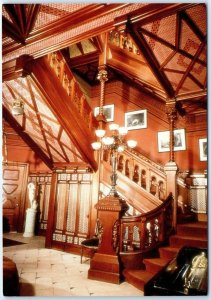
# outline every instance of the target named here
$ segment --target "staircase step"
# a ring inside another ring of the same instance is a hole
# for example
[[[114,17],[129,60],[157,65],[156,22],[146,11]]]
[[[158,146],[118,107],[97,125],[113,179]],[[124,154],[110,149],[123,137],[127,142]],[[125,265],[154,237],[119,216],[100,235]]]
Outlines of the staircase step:
[[[148,272],[155,273],[159,272],[162,268],[166,266],[170,260],[171,259],[159,258],[147,258],[149,259],[144,259],[143,261],[146,267],[146,271]]]
[[[160,257],[166,259],[172,260],[175,256],[176,258],[176,256],[179,251],[181,247],[160,247],[159,250]]]
[[[181,224],[177,225],[177,234],[180,235],[189,235],[197,237],[202,237],[207,238],[208,228],[208,226],[207,222],[193,222],[195,223]]]
[[[123,273],[124,276],[126,281],[142,291],[144,291],[144,287],[147,282],[152,279],[156,272],[154,273],[148,272],[145,270],[135,270],[125,269]]]
[[[173,247],[180,247],[184,246],[197,247],[207,248],[208,244],[208,242],[206,238],[200,237],[202,238],[190,236],[179,235],[175,235],[170,237],[170,246]]]

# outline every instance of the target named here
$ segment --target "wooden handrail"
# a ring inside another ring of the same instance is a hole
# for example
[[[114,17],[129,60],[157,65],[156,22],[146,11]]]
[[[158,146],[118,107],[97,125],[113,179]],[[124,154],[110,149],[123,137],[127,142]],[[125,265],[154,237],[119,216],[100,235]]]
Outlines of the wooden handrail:
[[[146,252],[156,248],[163,242],[168,238],[172,231],[173,227],[172,219],[173,213],[173,197],[170,193],[166,200],[158,207],[149,212],[136,216],[125,216],[121,218],[120,225],[120,252],[127,252],[133,253],[138,251],[141,252]]]
[[[166,200],[167,194],[166,195],[167,187],[167,181],[166,174],[163,167],[144,156],[138,152],[133,150],[132,151],[126,150],[123,152],[118,154],[117,161],[118,161],[117,166],[117,170],[135,183],[149,194],[153,195],[153,198],[156,198],[162,201]],[[109,156],[109,152],[106,153],[107,150],[104,151],[103,159],[108,162],[110,161],[108,157]]]
[[[75,106],[79,113],[81,115],[85,122],[87,127],[90,128],[97,127],[97,122],[94,116],[93,115],[92,110],[79,86],[67,64],[61,52],[57,51],[59,52],[48,54],[48,60],[51,67],[54,71],[56,74],[58,79],[69,97],[72,104]]]

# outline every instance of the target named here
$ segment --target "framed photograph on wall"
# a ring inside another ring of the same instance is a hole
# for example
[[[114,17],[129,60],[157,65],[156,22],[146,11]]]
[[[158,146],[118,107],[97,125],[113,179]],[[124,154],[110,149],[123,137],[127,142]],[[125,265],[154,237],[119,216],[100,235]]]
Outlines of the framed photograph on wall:
[[[204,139],[199,139],[199,147],[200,161],[207,161],[207,138],[202,138]]]
[[[103,114],[105,115],[107,122],[115,121],[114,120],[114,104],[110,104],[112,105],[107,105],[103,106]],[[94,115],[96,118],[99,114],[99,107],[95,107],[94,110]]]
[[[185,129],[175,129],[174,132],[174,151],[186,150]],[[165,152],[170,151],[170,131],[165,131],[163,132],[158,132],[158,151],[161,152]]]
[[[147,110],[140,110],[136,111],[130,112],[125,113],[125,128],[126,126],[128,130],[132,130],[137,129],[147,128]]]

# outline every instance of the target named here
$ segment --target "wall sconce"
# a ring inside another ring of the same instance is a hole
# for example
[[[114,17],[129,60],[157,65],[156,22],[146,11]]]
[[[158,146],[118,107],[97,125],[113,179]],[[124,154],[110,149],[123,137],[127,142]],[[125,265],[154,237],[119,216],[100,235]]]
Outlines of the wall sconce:
[[[23,101],[19,99],[15,99],[13,102],[12,107],[12,111],[11,111],[14,116],[23,115],[24,111],[24,105]]]

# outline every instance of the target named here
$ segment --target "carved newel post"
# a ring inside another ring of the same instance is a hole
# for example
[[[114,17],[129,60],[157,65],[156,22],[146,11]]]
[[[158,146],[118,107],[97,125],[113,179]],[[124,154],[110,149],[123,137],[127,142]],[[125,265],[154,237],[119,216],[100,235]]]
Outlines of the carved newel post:
[[[98,250],[95,254],[91,260],[90,267],[88,274],[88,278],[98,280],[119,284],[122,279],[122,271],[119,250],[120,223],[120,219],[125,212],[128,208],[127,204],[120,198],[115,196],[109,195],[103,199],[98,202],[95,207],[98,211],[98,217],[100,228],[100,235],[99,246]]]
[[[119,197],[115,189],[116,181],[116,175],[113,171],[111,176],[112,184],[112,188],[109,195],[99,201],[95,206],[98,211],[99,237],[99,246],[98,250],[95,254],[91,260],[90,267],[88,274],[88,278],[98,280],[119,284],[122,279],[122,272],[119,249],[120,225],[120,219],[125,213],[128,209],[126,202]],[[116,157],[112,155],[112,167],[115,167],[116,163]]]
[[[31,207],[26,210],[26,215],[25,230],[23,236],[26,237],[30,237],[34,236],[35,227],[36,217],[37,210],[38,204],[36,200],[35,191],[36,193],[36,187],[34,183],[32,182],[31,181],[28,185],[28,190],[29,196],[30,206]]]

